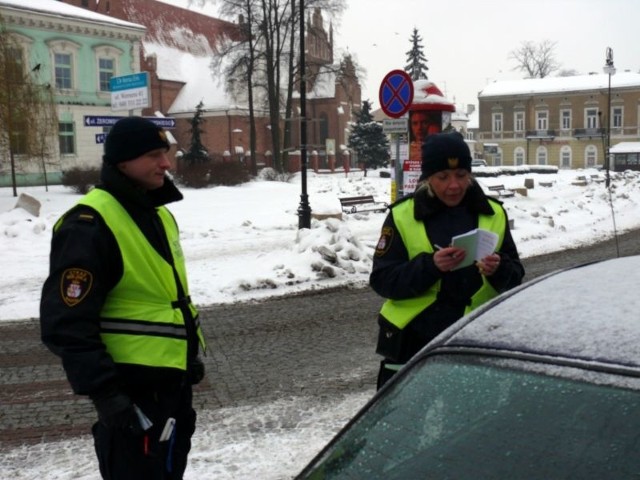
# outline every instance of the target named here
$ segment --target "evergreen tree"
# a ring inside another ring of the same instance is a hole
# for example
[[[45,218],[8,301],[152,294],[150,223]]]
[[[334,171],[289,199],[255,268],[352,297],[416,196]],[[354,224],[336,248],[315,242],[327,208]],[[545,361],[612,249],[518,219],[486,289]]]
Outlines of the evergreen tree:
[[[424,49],[422,45],[422,37],[418,34],[418,30],[414,27],[412,35],[410,39],[412,46],[411,50],[406,52],[407,58],[407,64],[404,69],[414,81],[421,79],[429,79],[426,72],[428,71],[427,60],[424,54]]]
[[[196,110],[194,115],[190,122],[191,127],[190,131],[191,135],[191,140],[189,149],[186,154],[185,152],[184,159],[187,165],[193,165],[207,163],[209,160],[209,156],[208,151],[202,142],[202,132],[203,134],[202,124],[206,121],[203,117],[203,102],[201,101],[196,107]]]
[[[387,137],[384,133],[382,127],[379,123],[374,121],[371,112],[371,103],[367,100],[363,101],[361,110],[356,114],[357,120],[353,126],[348,141],[348,145],[356,154],[359,162],[363,164],[365,172],[365,177],[368,168],[376,168],[388,165],[389,157],[389,143]]]

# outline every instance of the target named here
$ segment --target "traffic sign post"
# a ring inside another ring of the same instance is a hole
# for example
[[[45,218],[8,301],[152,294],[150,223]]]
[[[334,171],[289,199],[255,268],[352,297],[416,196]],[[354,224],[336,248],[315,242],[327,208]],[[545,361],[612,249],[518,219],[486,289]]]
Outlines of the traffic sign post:
[[[128,75],[110,78],[111,102],[111,107],[112,111],[132,110],[134,109],[145,108],[149,106],[149,77],[148,72],[141,72]]]
[[[403,70],[393,70],[386,75],[381,84],[379,92],[379,99],[382,110],[388,116],[392,118],[400,118],[408,111],[413,99],[414,92],[413,87],[413,82],[409,75]]]
[[[84,122],[83,122],[85,126],[94,127],[111,127],[119,120],[125,117],[119,116],[84,116]]]
[[[408,131],[408,123],[407,118],[402,118],[398,119],[383,119],[383,132],[387,134],[406,134]]]
[[[385,114],[394,120],[383,120],[383,130],[387,133],[396,134],[396,157],[394,163],[394,169],[395,173],[392,186],[392,202],[403,196],[403,166],[400,157],[400,134],[407,134],[408,123],[406,118],[400,119],[409,109],[413,100],[414,92],[412,79],[404,70],[391,70],[384,78],[381,84],[379,92],[379,99],[382,110]]]
[[[88,116],[84,116],[84,126],[103,127],[111,127],[119,120],[126,117],[122,116]],[[161,117],[146,116],[142,118],[145,118],[161,128],[168,129],[175,128],[176,122],[175,117]]]
[[[126,117],[122,116],[91,116],[85,115],[83,119],[84,126],[89,127],[111,127],[119,120]],[[145,116],[144,118],[150,121],[160,128],[167,129],[175,128],[176,122],[175,117],[155,117]],[[95,139],[97,144],[105,143],[106,133],[100,133],[95,135]]]

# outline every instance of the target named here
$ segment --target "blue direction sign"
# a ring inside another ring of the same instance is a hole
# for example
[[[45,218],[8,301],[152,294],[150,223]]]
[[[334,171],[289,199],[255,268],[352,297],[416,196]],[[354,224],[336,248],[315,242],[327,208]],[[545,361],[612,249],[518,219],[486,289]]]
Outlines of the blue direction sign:
[[[171,117],[144,117],[152,122],[156,125],[162,128],[168,129],[175,128],[176,123],[175,118]]]
[[[126,117],[120,116],[84,116],[84,126],[101,127],[111,127],[119,120]],[[161,128],[170,129],[175,127],[176,123],[175,118],[171,117],[143,117]]]
[[[84,126],[103,127],[110,127],[114,125],[118,120],[125,117],[119,116],[84,116]]]
[[[103,144],[105,141],[106,137],[106,133],[98,133],[100,134],[95,134],[95,140],[96,144]]]
[[[413,100],[414,91],[413,87],[413,83],[409,75],[404,70],[393,70],[386,75],[381,84],[379,92],[379,99],[381,107],[384,113],[392,118],[399,118],[407,112]]]

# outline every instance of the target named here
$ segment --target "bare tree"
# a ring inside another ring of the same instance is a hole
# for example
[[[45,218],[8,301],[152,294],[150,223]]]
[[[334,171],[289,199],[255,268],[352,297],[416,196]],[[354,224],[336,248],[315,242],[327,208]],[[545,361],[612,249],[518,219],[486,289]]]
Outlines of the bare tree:
[[[222,56],[229,55],[230,67],[225,70],[228,79],[242,79],[242,84],[246,85],[250,109],[257,98],[264,98],[270,121],[274,165],[279,171],[283,170],[282,152],[289,143],[291,125],[289,121],[284,121],[284,133],[281,129],[281,119],[292,119],[293,92],[298,72],[299,48],[299,0],[217,0],[221,7],[220,12],[223,17],[236,19],[241,18],[245,23],[241,29],[244,33],[241,39],[237,39],[236,45],[220,52]],[[320,8],[335,15],[342,12],[345,4],[344,0],[307,0],[305,8]],[[262,89],[263,95],[256,94],[256,89]]]
[[[556,43],[549,40],[545,40],[538,43],[531,41],[523,41],[518,48],[510,52],[509,58],[518,62],[514,70],[519,70],[525,72],[527,78],[545,78],[561,66],[555,59],[555,51]]]
[[[57,134],[57,117],[54,100],[50,84],[37,84],[37,75],[42,67],[39,63],[33,67],[27,65],[23,50],[6,28],[4,23],[0,17],[0,152],[9,156],[13,191],[13,195],[17,197],[17,185],[16,172],[18,159],[27,163],[35,159],[42,167],[46,176],[46,159],[50,158],[54,151],[53,142]]]

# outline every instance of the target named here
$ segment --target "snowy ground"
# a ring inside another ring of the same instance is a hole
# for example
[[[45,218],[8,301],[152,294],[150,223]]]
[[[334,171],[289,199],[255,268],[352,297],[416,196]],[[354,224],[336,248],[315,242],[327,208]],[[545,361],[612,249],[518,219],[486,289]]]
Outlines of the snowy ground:
[[[179,221],[194,300],[201,305],[240,301],[345,284],[365,285],[384,214],[378,213],[347,215],[341,220],[313,220],[311,230],[298,230],[297,210],[300,200],[299,176],[289,183],[256,181],[239,187],[220,187],[203,190],[183,190],[186,199],[169,207]],[[202,412],[186,479],[277,480],[292,478],[336,431],[364,404],[373,392],[336,398],[290,398],[269,404]],[[619,232],[640,228],[640,173],[612,174],[612,208],[605,185],[591,176],[604,179],[604,173],[592,169],[551,174],[530,174],[478,179],[484,186],[503,184],[508,188],[523,187],[525,178],[533,178],[535,186],[524,196],[503,199],[509,215],[515,221],[514,238],[523,257],[584,245],[613,236],[612,210]],[[43,203],[38,218],[13,207],[17,203],[10,189],[0,189],[0,260],[4,271],[0,281],[0,321],[37,317],[40,289],[46,275],[51,228],[57,217],[78,200],[78,196],[60,187],[18,189]],[[23,447],[4,453],[0,459],[1,478],[24,479],[99,479],[90,437],[77,440]],[[309,175],[308,190],[313,213],[339,213],[339,197],[367,194],[388,202],[391,182],[372,171],[366,179],[358,172],[348,175]],[[575,185],[578,176],[586,177],[586,184]],[[334,253],[336,261],[326,260]]]

